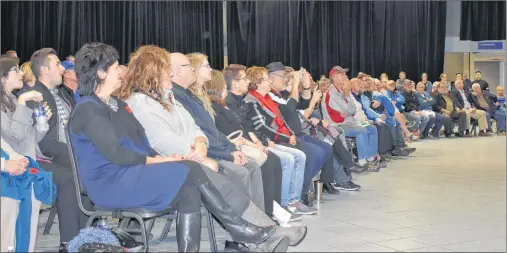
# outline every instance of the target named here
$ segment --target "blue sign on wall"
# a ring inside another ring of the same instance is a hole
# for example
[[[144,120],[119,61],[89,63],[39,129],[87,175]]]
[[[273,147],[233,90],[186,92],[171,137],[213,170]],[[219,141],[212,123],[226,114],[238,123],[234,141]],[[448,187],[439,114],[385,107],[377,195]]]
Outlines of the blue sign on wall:
[[[493,42],[478,42],[478,50],[503,50],[503,42],[501,41],[497,41]]]

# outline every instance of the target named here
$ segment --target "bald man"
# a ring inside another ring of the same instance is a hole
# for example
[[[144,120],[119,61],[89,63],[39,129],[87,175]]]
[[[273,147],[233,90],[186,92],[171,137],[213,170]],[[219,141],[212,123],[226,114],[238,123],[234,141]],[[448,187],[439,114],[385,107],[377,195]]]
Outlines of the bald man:
[[[192,116],[197,124],[206,135],[209,141],[208,156],[217,160],[224,168],[225,173],[237,175],[242,180],[243,186],[248,189],[250,197],[255,204],[264,210],[264,197],[262,176],[260,166],[253,161],[248,161],[246,155],[240,151],[228,140],[226,136],[217,129],[211,115],[205,108],[201,100],[188,89],[196,80],[195,70],[186,56],[180,53],[171,53],[171,68],[173,75],[172,77],[174,98],[183,105],[183,106]],[[238,180],[232,180],[235,184]]]

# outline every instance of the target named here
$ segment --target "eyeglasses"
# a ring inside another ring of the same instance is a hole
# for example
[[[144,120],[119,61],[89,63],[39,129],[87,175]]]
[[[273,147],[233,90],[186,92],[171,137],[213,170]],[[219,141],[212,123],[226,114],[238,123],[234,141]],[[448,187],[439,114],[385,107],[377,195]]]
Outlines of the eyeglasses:
[[[202,65],[201,68],[209,68],[207,69],[211,68],[210,64],[205,64],[207,65]]]
[[[189,67],[192,65],[190,64],[182,64],[184,65],[180,65],[180,67]]]
[[[246,76],[245,77],[239,78],[234,78],[234,80],[238,81],[247,80],[245,81],[250,81]]]

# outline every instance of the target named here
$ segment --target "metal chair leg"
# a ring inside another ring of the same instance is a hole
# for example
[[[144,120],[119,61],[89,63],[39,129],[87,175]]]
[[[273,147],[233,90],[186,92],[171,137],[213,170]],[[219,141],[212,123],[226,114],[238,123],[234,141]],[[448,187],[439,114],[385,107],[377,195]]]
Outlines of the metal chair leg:
[[[161,240],[162,240],[166,239],[169,232],[171,228],[174,217],[171,216],[167,218],[166,222],[159,238]]]
[[[213,253],[217,253],[218,251],[217,247],[215,234],[214,225],[213,219],[214,219],[213,215],[207,210],[205,208],[205,214],[206,212],[208,230],[210,246],[210,251]]]
[[[51,208],[47,221],[44,228],[43,235],[47,235],[49,234],[51,229],[54,222],[55,217],[57,212],[56,207],[56,205],[53,205]]]

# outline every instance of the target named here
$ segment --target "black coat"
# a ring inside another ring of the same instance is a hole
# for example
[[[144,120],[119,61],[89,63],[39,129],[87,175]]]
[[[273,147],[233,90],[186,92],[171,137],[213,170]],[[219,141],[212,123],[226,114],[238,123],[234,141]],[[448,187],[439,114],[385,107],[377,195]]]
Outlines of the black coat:
[[[59,130],[60,132],[58,109],[53,96],[47,87],[39,81],[37,81],[34,86],[27,90],[28,91],[34,90],[40,92],[44,98],[42,103],[46,102],[52,113],[52,117],[48,120],[49,130],[43,139],[39,143],[39,147],[43,155],[50,158],[58,164],[66,166],[70,166],[70,162],[67,144],[58,141],[59,139]],[[72,110],[76,104],[73,91],[63,84],[56,87],[60,96],[64,101]],[[27,103],[28,108],[33,108],[37,105],[32,101]]]
[[[437,92],[431,93],[431,95],[434,98],[435,102],[432,107],[433,107],[433,111],[438,112],[436,113],[441,113],[441,109],[446,109],[447,105],[447,103],[444,98],[442,94]],[[457,110],[456,109],[456,103],[455,105],[453,101],[453,111]],[[446,94],[444,95],[448,96],[450,95]]]
[[[465,104],[460,92],[456,89],[455,89],[450,92],[454,105],[458,108],[463,109]],[[467,100],[469,99],[469,93],[466,91],[464,91],[467,98]],[[472,101],[468,101],[470,103],[473,108],[473,104],[470,102]]]
[[[405,99],[405,105],[404,103],[405,108],[405,112],[418,111],[420,110],[420,107],[419,100],[416,93],[411,91],[409,92],[403,91],[402,94]]]

